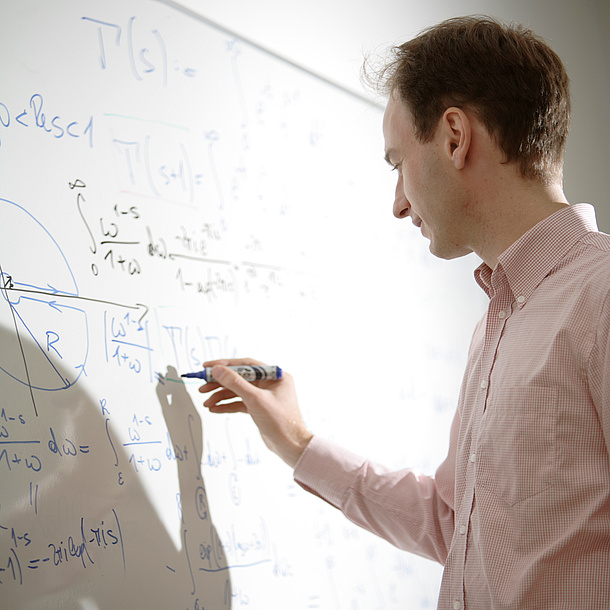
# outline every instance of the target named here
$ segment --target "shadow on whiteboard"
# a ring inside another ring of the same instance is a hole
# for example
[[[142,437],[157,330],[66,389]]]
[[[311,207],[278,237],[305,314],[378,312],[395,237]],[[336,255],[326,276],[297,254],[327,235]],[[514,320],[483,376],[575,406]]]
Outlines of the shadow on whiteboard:
[[[229,609],[232,604],[231,580],[225,554],[212,520],[200,467],[203,442],[201,421],[190,397],[181,383],[158,384],[157,390],[174,452],[180,451],[182,459],[175,459],[179,482],[175,513],[169,533],[167,514],[162,519],[148,497],[144,472],[148,467],[144,446],[137,463],[112,426],[112,408],[103,400],[94,400],[76,384],[58,392],[35,389],[1,370],[0,375],[0,476],[3,484],[0,499],[0,592],[3,608],[103,610],[129,607],[140,608]],[[27,356],[38,349],[31,339],[0,326],[0,340],[5,365],[26,379]],[[57,373],[69,375],[56,361]],[[27,373],[35,377],[35,369]]]

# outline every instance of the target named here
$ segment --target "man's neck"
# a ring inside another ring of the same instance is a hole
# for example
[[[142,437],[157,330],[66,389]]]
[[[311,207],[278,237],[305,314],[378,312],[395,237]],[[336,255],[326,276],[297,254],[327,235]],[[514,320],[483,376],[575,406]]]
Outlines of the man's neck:
[[[521,180],[516,181],[508,188],[498,195],[493,203],[485,207],[485,215],[481,220],[480,242],[473,249],[492,270],[496,266],[500,255],[525,233],[537,224],[555,212],[569,204],[559,184],[547,185],[532,181]]]

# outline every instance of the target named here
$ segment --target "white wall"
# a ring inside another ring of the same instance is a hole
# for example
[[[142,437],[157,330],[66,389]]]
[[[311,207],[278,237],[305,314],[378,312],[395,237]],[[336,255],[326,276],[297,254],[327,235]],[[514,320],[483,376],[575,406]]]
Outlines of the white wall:
[[[604,147],[610,140],[610,122],[604,114],[605,105],[610,96],[610,44],[607,39],[610,28],[609,0],[437,0],[429,3],[413,0],[256,0],[178,0],[181,4],[296,63],[352,89],[362,93],[358,75],[363,54],[409,39],[422,28],[449,17],[477,13],[525,23],[549,41],[565,63],[572,81],[573,121],[568,145],[565,174],[565,191],[571,203],[586,201],[596,205],[600,228],[610,233],[610,195],[601,180],[610,168]]]

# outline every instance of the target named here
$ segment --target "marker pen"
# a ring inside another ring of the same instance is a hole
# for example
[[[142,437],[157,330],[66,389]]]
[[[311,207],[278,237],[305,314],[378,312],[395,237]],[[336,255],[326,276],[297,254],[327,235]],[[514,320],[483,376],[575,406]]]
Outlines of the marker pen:
[[[237,366],[229,366],[230,369],[236,372],[242,377],[248,381],[277,380],[281,379],[282,375],[282,371],[280,367],[276,366],[258,365],[239,365]],[[212,382],[216,381],[212,375],[212,367],[207,367],[201,371],[190,373],[182,374],[181,377],[202,379],[208,382]]]

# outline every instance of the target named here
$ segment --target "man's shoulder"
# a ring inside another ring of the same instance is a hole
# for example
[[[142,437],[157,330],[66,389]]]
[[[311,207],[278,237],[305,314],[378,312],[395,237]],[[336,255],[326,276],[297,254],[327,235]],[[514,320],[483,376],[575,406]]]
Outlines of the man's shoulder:
[[[586,290],[590,297],[596,294],[605,301],[610,293],[610,235],[596,231],[591,231],[582,236],[560,264],[556,270],[566,283],[571,285],[573,289]]]
[[[583,236],[579,243],[597,250],[599,250],[600,256],[603,260],[604,254],[606,255],[610,254],[610,235],[599,231],[591,231]]]
[[[581,264],[583,268],[583,272],[589,277],[596,276],[600,279],[607,278],[610,282],[610,235],[608,234],[596,231],[592,231],[585,234],[579,241],[575,253],[577,259],[581,259]]]
[[[591,231],[581,236],[553,269],[550,275],[567,289],[583,288],[589,286],[602,295],[610,292],[610,235],[596,231]]]

